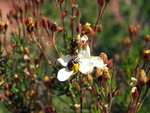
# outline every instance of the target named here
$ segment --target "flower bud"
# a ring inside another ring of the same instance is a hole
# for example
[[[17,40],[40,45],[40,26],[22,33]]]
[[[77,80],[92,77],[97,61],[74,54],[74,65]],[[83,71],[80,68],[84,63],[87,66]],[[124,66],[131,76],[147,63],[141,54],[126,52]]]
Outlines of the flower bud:
[[[141,70],[141,71],[138,78],[138,84],[141,88],[142,87],[145,85],[146,81],[147,80],[146,75],[144,70]]]
[[[99,6],[100,5],[102,8],[104,6],[105,2],[105,0],[100,0]]]
[[[144,50],[143,53],[143,60],[146,62],[150,62],[150,50]]]
[[[104,66],[103,69],[102,80],[104,80],[106,82],[110,81],[111,77],[109,73],[108,68]]]
[[[49,30],[50,29],[52,24],[52,23],[48,18],[47,22]]]
[[[93,78],[88,72],[87,75],[87,80],[91,86],[93,83]]]
[[[39,27],[39,23],[37,19],[35,22],[35,29],[38,29]]]
[[[81,17],[81,13],[79,8],[78,7],[76,14],[77,19],[80,19]]]
[[[45,76],[44,78],[44,82],[45,86],[49,86],[48,85],[50,81],[48,76]]]
[[[52,23],[51,28],[52,33],[53,32],[57,31],[58,26],[56,22]]]
[[[109,59],[111,60],[108,60],[107,65],[108,68],[111,69],[113,68],[113,59]]]
[[[148,43],[150,40],[150,36],[148,35],[147,34],[145,41]]]
[[[26,46],[24,49],[24,53],[28,55],[29,56],[30,56],[30,52],[28,48]]]
[[[101,82],[102,80],[102,75],[103,73],[101,69],[97,68],[96,71],[95,77],[98,82]]]
[[[27,26],[27,30],[29,33],[33,32],[34,28],[34,24],[32,24],[34,23],[30,24]]]
[[[108,60],[107,55],[105,53],[101,52],[99,56],[100,56],[104,63],[105,64],[107,64]]]
[[[95,35],[94,30],[90,27],[88,27],[86,32],[88,33],[89,37],[91,37]]]
[[[45,18],[43,16],[42,21],[42,26],[45,28],[49,27],[48,26],[48,24]]]
[[[27,17],[26,21],[25,19],[25,24],[28,25],[32,23],[33,22],[32,19],[33,18]]]
[[[133,100],[137,99],[139,95],[139,93],[137,89],[137,87],[133,87],[131,91],[131,102],[133,102]]]
[[[123,43],[124,46],[130,46],[131,45],[131,41],[129,37],[125,37],[127,38],[124,38]]]
[[[14,77],[16,83],[20,82],[19,81],[19,77],[16,73]]]
[[[148,78],[146,82],[147,87],[150,88],[150,78]]]
[[[96,30],[98,33],[101,33],[102,29],[102,25],[99,25]]]

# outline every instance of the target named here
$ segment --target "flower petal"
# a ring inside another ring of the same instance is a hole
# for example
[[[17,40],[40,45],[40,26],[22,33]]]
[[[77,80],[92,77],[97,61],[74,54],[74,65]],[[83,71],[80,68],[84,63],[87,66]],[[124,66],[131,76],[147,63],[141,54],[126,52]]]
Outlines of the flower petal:
[[[82,59],[91,59],[90,50],[88,45],[86,50],[83,50],[81,49],[78,55],[79,58]]]
[[[84,59],[80,60],[79,64],[80,62],[80,66],[79,71],[84,74],[91,73],[93,70],[93,65],[92,61],[91,63],[89,59]]]
[[[57,75],[57,79],[60,81],[66,81],[73,73],[73,71],[71,71],[66,68],[63,68],[59,70]]]
[[[103,66],[106,66],[106,64],[104,64],[102,59],[98,56],[96,56],[91,59],[91,60],[93,63],[94,67],[99,67],[97,68],[103,69]]]
[[[68,63],[68,62],[72,57],[69,55],[65,55],[67,56],[63,56],[63,57],[56,60],[62,65],[66,67]]]

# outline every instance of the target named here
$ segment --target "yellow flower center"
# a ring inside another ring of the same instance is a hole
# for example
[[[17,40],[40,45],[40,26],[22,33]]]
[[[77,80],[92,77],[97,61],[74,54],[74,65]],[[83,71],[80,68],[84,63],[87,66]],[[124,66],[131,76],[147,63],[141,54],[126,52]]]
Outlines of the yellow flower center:
[[[91,60],[93,57],[95,56],[91,56]]]
[[[73,64],[72,70],[75,72],[79,70],[79,66],[76,62],[75,64]]]

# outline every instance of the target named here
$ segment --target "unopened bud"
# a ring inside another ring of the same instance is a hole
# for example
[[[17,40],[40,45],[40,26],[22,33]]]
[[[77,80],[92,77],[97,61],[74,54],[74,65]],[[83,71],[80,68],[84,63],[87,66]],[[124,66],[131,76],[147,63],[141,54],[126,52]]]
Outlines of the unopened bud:
[[[89,35],[89,37],[91,37],[95,35],[94,31],[90,26],[89,28],[88,26],[87,31]]]
[[[150,36],[148,35],[146,35],[146,37],[145,41],[148,43],[150,40]]]
[[[52,33],[53,32],[57,31],[58,26],[56,22],[52,23],[51,28]]]
[[[39,27],[39,23],[37,19],[35,22],[35,29],[38,29]]]
[[[144,70],[141,70],[141,71],[138,78],[138,84],[141,88],[142,87],[145,85],[146,81],[147,80],[146,75]]]
[[[32,23],[33,22],[32,19],[33,18],[27,17],[26,21],[25,19],[25,24],[28,25]]]
[[[50,29],[52,24],[52,23],[48,18],[47,22],[49,30]]]
[[[107,64],[108,60],[107,55],[105,53],[101,52],[99,56],[100,56],[104,63],[105,64]]]
[[[28,55],[29,56],[30,56],[30,52],[28,48],[26,46],[24,49],[24,53]]]
[[[127,38],[124,38],[123,43],[124,46],[130,46],[131,45],[131,41],[129,37],[125,37]]]
[[[49,27],[48,26],[48,24],[45,18],[43,16],[42,21],[42,26],[45,28]]]
[[[143,60],[146,62],[150,62],[150,50],[144,50],[143,53]]]
[[[108,68],[104,66],[103,68],[103,72],[102,79],[107,82],[110,81],[111,77],[109,73]]]
[[[107,65],[108,68],[111,69],[113,68],[113,59],[109,59],[111,60],[108,60]]]
[[[29,24],[27,27],[27,30],[30,34],[34,29],[34,24],[32,23],[33,24]]]
[[[19,77],[16,73],[14,77],[16,83],[20,82],[19,81]]]
[[[93,83],[93,78],[88,72],[87,75],[87,80],[91,86]]]
[[[97,68],[96,71],[96,72],[95,76],[97,81],[100,82],[102,81],[102,75],[103,73],[101,69]]]
[[[45,76],[44,79],[44,83],[46,87],[47,87],[50,81],[48,76]]]
[[[99,33],[101,33],[102,29],[102,25],[101,25],[97,27],[96,31]]]
[[[79,8],[78,7],[76,14],[77,19],[80,19],[81,17],[81,13]]]
[[[100,0],[99,6],[100,5],[102,8],[104,6],[105,2],[105,0]]]
[[[133,100],[137,99],[139,95],[139,93],[137,89],[137,87],[133,87],[131,90],[131,100],[133,103]]]

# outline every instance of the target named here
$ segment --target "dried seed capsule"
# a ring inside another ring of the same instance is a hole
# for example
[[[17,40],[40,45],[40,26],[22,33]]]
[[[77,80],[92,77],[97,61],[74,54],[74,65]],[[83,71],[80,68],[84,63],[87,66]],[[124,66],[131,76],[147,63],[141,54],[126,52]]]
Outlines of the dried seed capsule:
[[[146,75],[144,70],[141,70],[141,71],[138,78],[138,84],[141,88],[142,87],[145,85],[147,78],[146,80]]]

